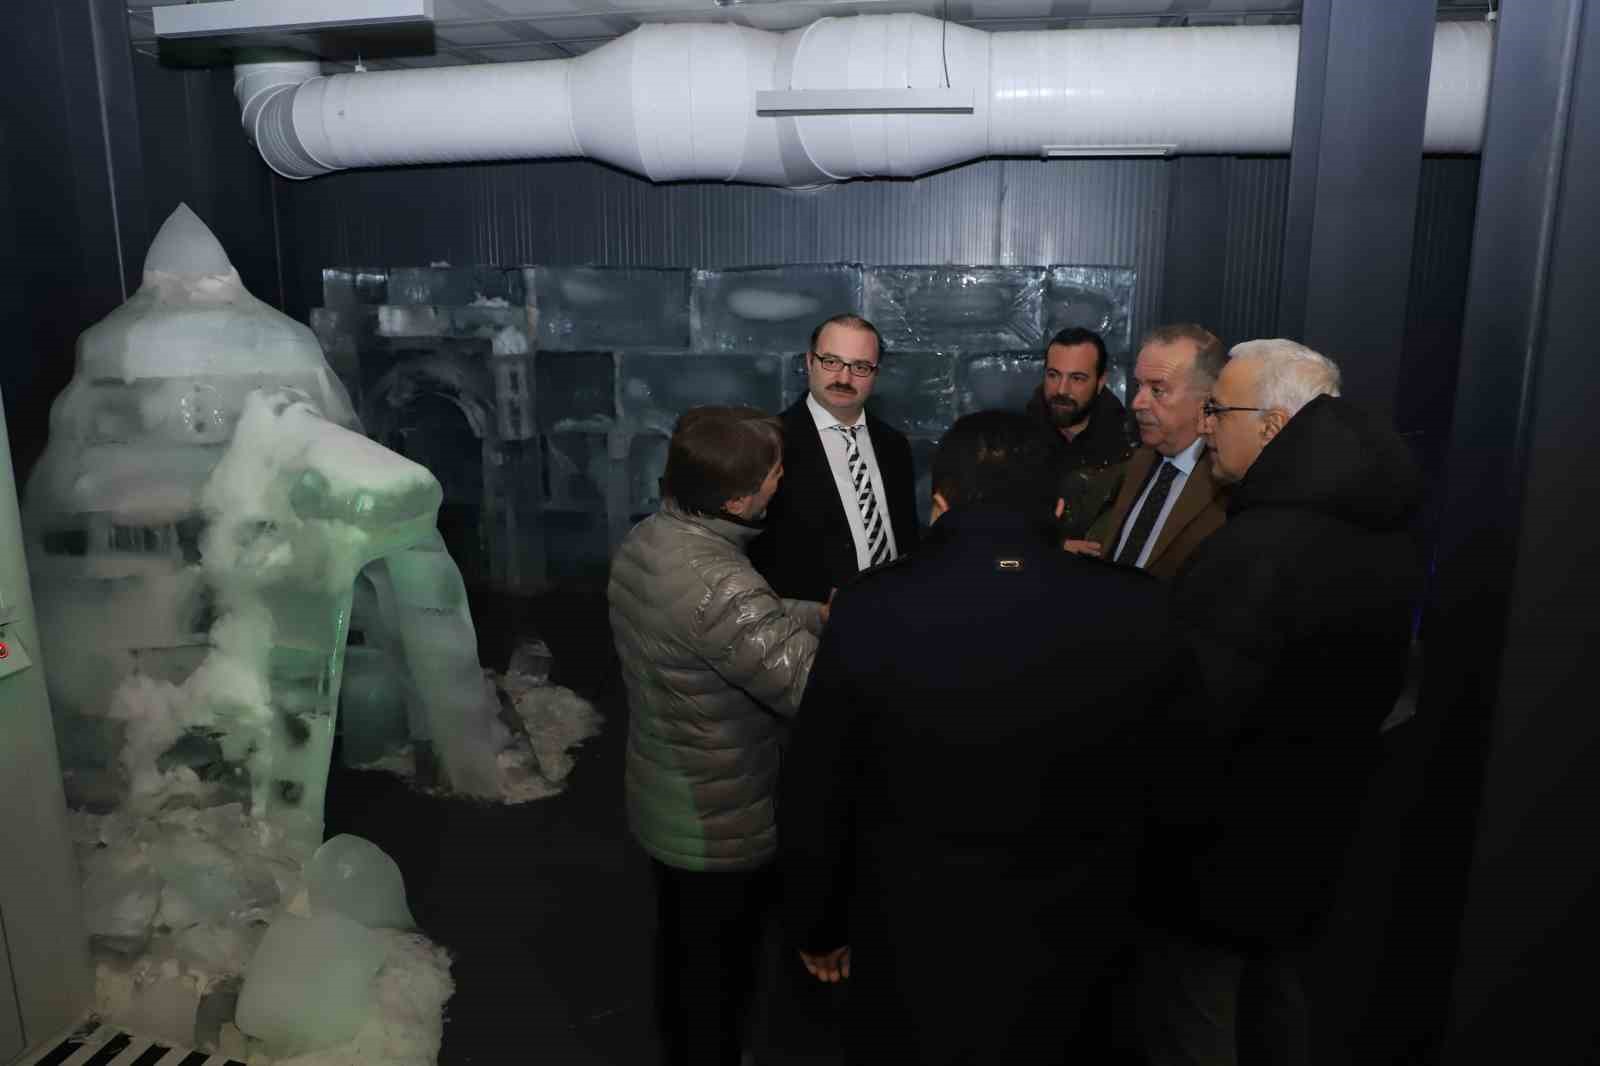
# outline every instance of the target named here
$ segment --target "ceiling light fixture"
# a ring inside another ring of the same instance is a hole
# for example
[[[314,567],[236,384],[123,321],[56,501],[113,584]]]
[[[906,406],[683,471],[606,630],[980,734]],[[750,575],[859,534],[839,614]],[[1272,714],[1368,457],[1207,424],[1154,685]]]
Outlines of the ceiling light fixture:
[[[430,23],[434,21],[434,0],[330,0],[210,0],[203,2],[154,7],[154,29],[158,38],[216,37],[268,33],[294,33],[307,31]]]

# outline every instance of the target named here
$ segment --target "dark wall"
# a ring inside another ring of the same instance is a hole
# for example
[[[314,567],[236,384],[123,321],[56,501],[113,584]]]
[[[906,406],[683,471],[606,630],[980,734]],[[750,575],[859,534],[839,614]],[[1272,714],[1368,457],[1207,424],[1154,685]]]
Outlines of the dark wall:
[[[18,472],[27,469],[44,444],[49,402],[70,377],[73,344],[79,331],[123,301],[127,290],[123,256],[124,224],[107,132],[115,110],[108,108],[106,87],[116,82],[99,61],[115,45],[104,40],[103,6],[87,0],[19,0],[7,9],[7,32],[0,36],[0,61],[8,72],[9,85],[0,98],[0,263],[5,281],[0,313],[7,351],[0,363],[0,379]],[[131,105],[131,92],[121,98]]]
[[[1289,170],[1288,157],[1248,158],[1211,156],[1182,158],[1164,164],[1170,188],[1168,211],[1168,250],[1161,290],[1160,322],[1201,322],[1229,343],[1269,335],[1274,327],[1279,285]]]
[[[8,342],[0,373],[17,472],[21,478],[46,443],[49,403],[71,377],[77,335],[136,290],[150,238],[177,203],[186,200],[214,227],[253,292],[281,303],[272,180],[241,135],[227,71],[172,71],[130,51],[125,5],[119,0],[17,0],[7,8],[7,33],[0,36],[0,58],[12,78],[0,100],[0,271],[0,329]]]
[[[285,297],[279,258],[275,198],[282,181],[274,176],[244,139],[229,69],[179,70],[161,66],[153,57],[134,55],[131,62],[138,98],[138,131],[147,193],[142,207],[145,226],[151,235],[180,203],[187,203],[215,232],[249,290],[260,299],[281,307]]]

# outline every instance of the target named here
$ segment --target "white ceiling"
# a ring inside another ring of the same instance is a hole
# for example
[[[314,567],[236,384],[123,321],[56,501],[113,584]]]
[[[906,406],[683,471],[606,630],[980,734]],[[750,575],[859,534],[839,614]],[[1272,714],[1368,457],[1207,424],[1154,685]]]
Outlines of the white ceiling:
[[[990,30],[1112,26],[1280,24],[1298,22],[1299,0],[720,0],[435,0],[434,52],[369,60],[368,68],[437,66],[561,58],[584,53],[646,22],[727,21],[765,29],[791,29],[823,16],[862,13],[919,12]],[[151,8],[191,0],[127,0],[130,31],[135,49],[150,55],[158,53]],[[1491,6],[1490,0],[1439,0],[1440,18],[1479,18]]]

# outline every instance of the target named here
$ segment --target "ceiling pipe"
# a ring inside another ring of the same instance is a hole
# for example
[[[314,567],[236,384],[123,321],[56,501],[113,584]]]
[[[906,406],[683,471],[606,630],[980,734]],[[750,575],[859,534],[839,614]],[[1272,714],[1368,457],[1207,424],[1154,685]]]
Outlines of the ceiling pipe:
[[[234,70],[245,131],[275,172],[297,180],[352,167],[583,156],[657,180],[706,180],[800,187],[859,177],[910,177],[985,156],[1057,156],[1287,153],[1291,144],[1298,51],[1297,27],[1229,27],[1064,30],[992,33],[912,14],[827,18],[783,34],[727,24],[647,24],[583,56],[571,59],[321,76],[316,63],[241,63]],[[1477,153],[1483,139],[1493,34],[1485,23],[1446,22],[1436,29],[1424,138],[1426,153]],[[757,116],[755,93],[767,90],[929,89],[947,86],[971,92],[974,108],[966,114],[871,113]]]

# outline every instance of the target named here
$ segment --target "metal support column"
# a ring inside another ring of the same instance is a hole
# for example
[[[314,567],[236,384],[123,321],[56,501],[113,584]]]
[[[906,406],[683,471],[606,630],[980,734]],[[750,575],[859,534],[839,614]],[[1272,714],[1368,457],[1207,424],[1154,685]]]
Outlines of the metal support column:
[[[1434,0],[1306,0],[1303,6],[1288,205],[1278,317],[1281,335],[1301,340],[1337,360],[1345,373],[1345,394],[1372,408],[1393,411],[1406,321],[1405,314],[1436,10]]]
[[[1427,649],[1432,663],[1421,710],[1452,723],[1428,784],[1438,809],[1477,813],[1443,1062],[1486,1062],[1529,1053],[1547,1062],[1590,1061],[1600,1043],[1600,1019],[1575,976],[1590,967],[1600,928],[1593,888],[1600,879],[1600,853],[1584,844],[1582,825],[1600,801],[1600,722],[1591,660],[1600,638],[1594,600],[1600,569],[1590,514],[1600,482],[1594,463],[1600,452],[1600,382],[1593,353],[1600,326],[1594,279],[1600,260],[1600,204],[1592,189],[1600,162],[1600,4],[1592,0],[1513,0],[1503,3],[1492,82],[1438,570],[1437,610]]]

